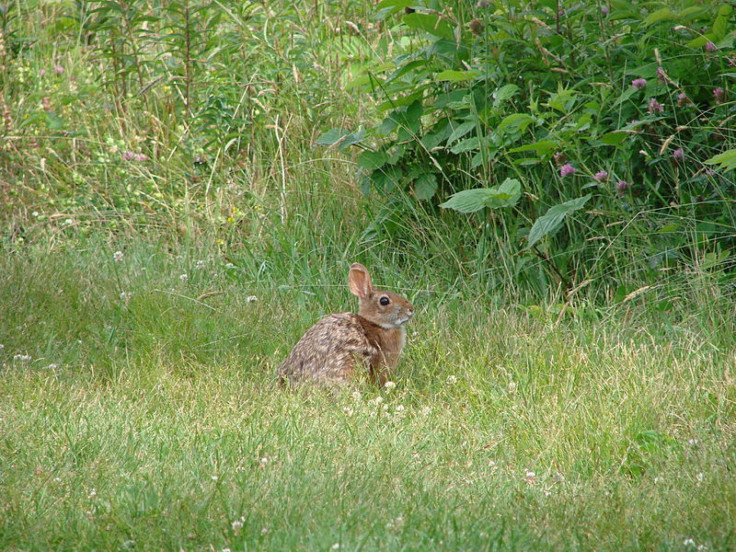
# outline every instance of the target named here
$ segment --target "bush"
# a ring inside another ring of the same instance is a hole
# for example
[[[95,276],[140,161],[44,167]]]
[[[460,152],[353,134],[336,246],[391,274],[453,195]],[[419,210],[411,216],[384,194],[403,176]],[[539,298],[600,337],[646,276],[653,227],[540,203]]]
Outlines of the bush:
[[[474,240],[496,240],[497,248],[483,251],[485,264],[492,265],[499,251],[507,253],[504,264],[513,264],[519,278],[543,289],[555,280],[568,291],[594,280],[621,299],[629,293],[628,280],[654,280],[673,268],[703,268],[727,279],[732,263],[734,212],[733,150],[736,136],[732,122],[736,110],[731,83],[736,72],[732,6],[725,3],[673,2],[505,2],[414,2],[407,0],[385,0],[378,5],[377,17],[409,36],[411,45],[390,63],[374,67],[351,85],[378,98],[379,122],[358,130],[333,129],[320,137],[319,144],[361,148],[358,177],[364,190],[390,195],[407,192],[446,222],[453,219],[442,207],[470,214],[478,230]]]

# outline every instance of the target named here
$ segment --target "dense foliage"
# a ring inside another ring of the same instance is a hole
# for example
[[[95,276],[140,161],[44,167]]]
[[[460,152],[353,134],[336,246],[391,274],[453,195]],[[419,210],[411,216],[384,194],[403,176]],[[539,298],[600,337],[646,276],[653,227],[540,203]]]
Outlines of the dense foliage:
[[[377,97],[381,121],[354,131],[334,130],[321,136],[321,143],[369,148],[358,157],[363,187],[391,195],[397,187],[411,192],[417,200],[437,203],[460,191],[440,206],[466,213],[477,211],[478,241],[489,237],[522,254],[515,262],[517,272],[531,274],[523,267],[534,255],[543,258],[550,273],[569,290],[589,279],[603,279],[612,270],[619,277],[627,265],[646,279],[658,280],[657,273],[674,267],[681,269],[704,263],[710,267],[730,271],[734,246],[733,169],[736,104],[732,85],[736,70],[732,5],[722,2],[598,2],[570,3],[550,0],[530,3],[482,2],[421,2],[386,0],[378,5],[378,17],[417,37],[418,47],[368,71],[352,85]],[[634,242],[638,259],[630,259],[625,250]]]

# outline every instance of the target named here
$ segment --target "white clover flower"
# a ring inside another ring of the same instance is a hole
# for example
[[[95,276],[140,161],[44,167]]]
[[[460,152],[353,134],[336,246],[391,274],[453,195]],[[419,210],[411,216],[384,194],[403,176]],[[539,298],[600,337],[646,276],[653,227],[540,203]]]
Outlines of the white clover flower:
[[[5,348],[4,344],[0,344],[0,351],[4,349]]]
[[[339,550],[340,548],[340,543],[338,542],[336,543],[334,543],[330,548],[330,550]]]
[[[244,525],[244,524],[242,520],[236,520],[231,523],[232,530],[237,533],[239,533],[242,529]]]
[[[128,304],[133,294],[132,292],[121,292],[120,295],[120,299],[127,304]]]
[[[68,218],[64,220],[63,225],[64,226],[70,226],[74,223],[73,219],[69,218]]]
[[[249,303],[254,302],[259,300],[258,296],[252,295],[251,296],[247,296],[245,300],[246,300],[246,303]]]
[[[225,268],[228,269],[232,269],[236,268],[234,264],[230,262],[229,262],[225,264]]]
[[[458,380],[457,376],[453,375],[449,375],[446,380],[446,382],[448,385],[452,385],[456,384]]]
[[[200,260],[199,259],[196,263],[195,267],[197,270],[201,270],[205,268],[206,266],[206,261]]]
[[[179,279],[183,282],[188,280],[188,274],[186,273],[182,273],[179,277]]]
[[[113,255],[113,258],[115,262],[122,262],[124,259],[124,255],[122,251],[115,251]]]
[[[358,391],[357,390],[352,393],[352,396],[355,401],[356,399],[356,401],[361,399],[362,398],[362,394]],[[3,347],[1,346],[0,346],[1,349]]]
[[[352,408],[345,406],[344,408],[343,406],[343,411],[346,416],[352,416],[354,412]]]
[[[693,539],[689,538],[683,541],[683,546],[691,546],[695,547],[696,545],[695,541]]]
[[[394,389],[396,386],[395,382],[391,381],[387,381],[386,383],[385,381],[384,387],[387,393]]]
[[[512,394],[516,392],[517,390],[517,383],[513,381],[510,381],[508,385],[508,392]]]
[[[58,364],[54,363],[52,363],[47,366],[47,369],[54,370],[58,368]]]
[[[431,415],[431,407],[429,406],[424,406],[420,411],[423,416],[429,416],[430,413]]]
[[[261,457],[260,460],[259,459],[261,465],[264,466],[269,462],[269,458],[265,456],[263,457]]]
[[[210,480],[217,481],[219,480],[219,476],[215,475],[212,475]]]

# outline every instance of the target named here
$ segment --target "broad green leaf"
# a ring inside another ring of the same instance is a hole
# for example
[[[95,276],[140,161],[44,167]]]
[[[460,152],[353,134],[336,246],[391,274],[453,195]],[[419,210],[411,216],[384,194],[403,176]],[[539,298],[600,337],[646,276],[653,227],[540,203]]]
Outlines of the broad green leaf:
[[[470,132],[476,128],[476,121],[467,121],[462,123],[456,127],[450,136],[448,140],[448,144],[452,144],[457,140],[463,137]]]
[[[499,134],[507,131],[512,132],[522,132],[534,121],[530,115],[522,113],[515,113],[504,118],[496,129]]]
[[[645,26],[649,26],[656,23],[660,22],[660,21],[677,19],[676,15],[671,9],[667,8],[663,8],[653,12],[647,17],[645,18],[643,22]]]
[[[388,160],[388,155],[383,152],[365,151],[358,156],[357,162],[360,167],[368,171],[374,171],[385,165]]]
[[[503,86],[493,93],[494,102],[492,107],[497,110],[503,102],[510,99],[517,94],[520,89],[517,85],[512,84],[508,84]]]
[[[454,82],[458,81],[471,80],[480,74],[476,71],[465,71],[449,70],[445,70],[437,74],[433,80],[436,82],[445,81],[449,81]]]
[[[427,173],[418,177],[414,182],[414,193],[418,200],[430,200],[435,194],[438,187],[436,175],[431,173]]]
[[[719,165],[723,169],[727,171],[731,170],[736,169],[736,149],[731,149],[712,157],[704,162],[705,164],[712,165]]]
[[[567,215],[578,210],[582,209],[585,204],[593,195],[589,194],[588,195],[568,201],[552,207],[535,221],[529,233],[527,248],[533,247],[539,240],[548,235],[552,235],[558,231]]]
[[[508,150],[512,153],[524,152],[531,151],[535,151],[538,155],[543,155],[552,151],[558,148],[558,144],[551,140],[540,140],[530,144],[528,144]]]
[[[436,15],[420,13],[411,13],[403,17],[403,21],[408,27],[424,31],[434,36],[452,41],[455,40],[453,28],[447,20]]]
[[[491,208],[497,208],[513,206],[517,203],[521,195],[521,185],[519,181],[515,179],[506,179],[501,185],[489,188],[482,188],[462,191],[452,195],[448,200],[440,205],[440,207],[454,210],[465,214],[478,211],[486,207]]]
[[[350,146],[361,142],[365,137],[365,130],[359,130],[351,133],[342,129],[332,129],[319,136],[315,142],[316,145],[327,146],[336,146],[343,151]]]
[[[462,140],[453,146],[450,151],[455,154],[463,153],[469,151],[479,149],[481,144],[479,137],[473,137],[468,139]]]
[[[601,142],[607,145],[617,146],[621,144],[629,135],[628,133],[619,131],[612,131],[614,132],[609,132],[600,137]]]

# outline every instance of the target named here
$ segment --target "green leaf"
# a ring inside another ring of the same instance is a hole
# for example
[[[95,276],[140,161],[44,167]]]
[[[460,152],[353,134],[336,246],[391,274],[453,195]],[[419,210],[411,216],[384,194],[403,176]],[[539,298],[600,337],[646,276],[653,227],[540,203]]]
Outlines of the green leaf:
[[[510,99],[517,94],[520,89],[517,85],[512,84],[508,84],[503,86],[499,89],[493,93],[494,102],[493,107],[494,109],[498,109],[502,103]]]
[[[497,208],[515,206],[521,195],[521,185],[519,181],[515,179],[506,179],[502,184],[496,187],[465,190],[452,195],[448,200],[440,205],[440,207],[451,209],[466,214],[478,211],[486,207],[491,208]]]
[[[453,154],[458,154],[473,150],[479,149],[481,144],[479,137],[473,137],[461,141],[454,145],[450,150]]]
[[[431,173],[425,173],[418,177],[414,182],[414,193],[418,200],[430,200],[435,194],[438,187],[436,174]]]
[[[479,73],[476,71],[466,71],[448,70],[444,70],[437,74],[434,79],[434,82],[447,81],[455,82],[460,81],[470,80],[478,76]]]
[[[315,145],[326,146],[335,146],[344,151],[350,146],[360,143],[365,137],[365,131],[361,130],[355,131],[351,133],[343,129],[332,129],[320,135],[315,141]]]
[[[535,151],[539,155],[543,155],[548,153],[558,148],[558,144],[555,141],[543,139],[536,142],[511,149],[510,152],[514,153],[531,151]]]
[[[476,128],[476,121],[467,121],[462,123],[456,127],[450,136],[448,140],[448,144],[452,144],[457,140],[461,138]]]
[[[534,121],[530,115],[522,113],[515,113],[504,118],[497,128],[497,133],[510,132],[522,132]]]
[[[672,10],[668,8],[664,8],[654,11],[647,17],[645,18],[643,22],[645,26],[649,26],[664,20],[672,20],[677,18],[676,14]]]
[[[709,159],[705,161],[705,164],[712,165],[719,165],[723,169],[727,171],[731,170],[736,169],[736,149],[730,149]]]
[[[447,20],[436,15],[420,13],[411,13],[403,17],[403,21],[408,27],[421,30],[436,37],[443,38],[451,41],[455,40],[453,28]]]
[[[552,207],[535,221],[529,233],[527,248],[531,248],[542,238],[548,235],[552,235],[558,231],[567,215],[578,210],[582,209],[585,204],[593,195],[589,194],[588,195],[568,201]]]
[[[619,131],[612,131],[614,132],[609,132],[601,136],[600,141],[607,145],[617,146],[621,144],[629,135],[628,133]]]
[[[385,165],[388,160],[388,155],[383,152],[364,151],[358,158],[357,161],[358,165],[365,170],[370,171],[375,171]]]

